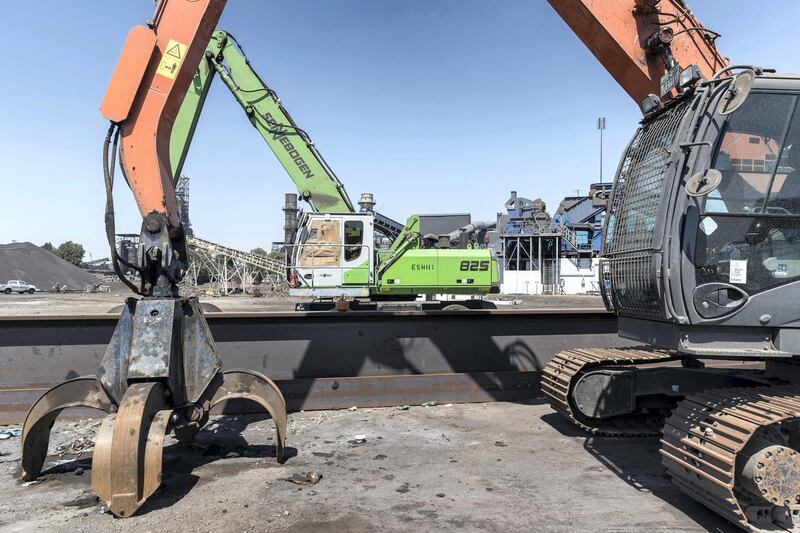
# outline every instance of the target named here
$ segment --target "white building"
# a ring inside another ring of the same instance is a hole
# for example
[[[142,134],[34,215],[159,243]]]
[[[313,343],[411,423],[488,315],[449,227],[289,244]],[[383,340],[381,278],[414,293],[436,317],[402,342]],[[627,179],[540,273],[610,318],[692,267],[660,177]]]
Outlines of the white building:
[[[555,281],[549,281],[550,277],[543,280],[543,273],[542,269],[520,270],[512,270],[504,269],[501,274],[501,293],[506,294],[586,294],[599,292],[599,258],[588,258],[577,260],[569,258],[559,258]]]
[[[500,265],[501,293],[508,294],[586,294],[599,292],[599,276],[600,262],[596,255],[600,245],[601,230],[605,208],[605,197],[610,191],[610,184],[593,184],[588,196],[567,197],[563,200],[553,218],[547,213],[545,204],[540,200],[533,201],[519,197],[512,190],[511,197],[506,203],[507,214],[498,214],[496,251]]]

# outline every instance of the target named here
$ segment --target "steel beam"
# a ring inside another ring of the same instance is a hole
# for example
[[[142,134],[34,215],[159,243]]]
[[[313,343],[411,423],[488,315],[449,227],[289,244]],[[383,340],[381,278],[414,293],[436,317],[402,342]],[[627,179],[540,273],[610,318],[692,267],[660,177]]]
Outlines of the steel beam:
[[[290,409],[313,409],[368,405],[388,405],[420,403],[424,401],[485,401],[491,399],[517,399],[536,390],[539,372],[556,352],[574,347],[626,346],[632,344],[616,336],[616,317],[600,310],[495,310],[491,311],[444,312],[210,313],[206,316],[225,368],[242,368],[257,371],[274,379],[286,396]],[[115,315],[55,316],[0,317],[0,423],[19,421],[20,416],[45,389],[70,378],[95,374],[117,320]]]

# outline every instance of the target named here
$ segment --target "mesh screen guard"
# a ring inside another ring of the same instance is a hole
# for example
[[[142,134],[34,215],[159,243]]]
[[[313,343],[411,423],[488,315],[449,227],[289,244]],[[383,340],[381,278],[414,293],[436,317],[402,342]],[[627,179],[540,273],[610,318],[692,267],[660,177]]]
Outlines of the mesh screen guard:
[[[621,314],[666,320],[659,276],[661,234],[666,207],[669,196],[665,190],[667,172],[670,166],[680,124],[691,103],[691,99],[687,99],[642,125],[627,148],[615,181],[603,243],[601,267],[601,289],[604,300],[609,309]]]

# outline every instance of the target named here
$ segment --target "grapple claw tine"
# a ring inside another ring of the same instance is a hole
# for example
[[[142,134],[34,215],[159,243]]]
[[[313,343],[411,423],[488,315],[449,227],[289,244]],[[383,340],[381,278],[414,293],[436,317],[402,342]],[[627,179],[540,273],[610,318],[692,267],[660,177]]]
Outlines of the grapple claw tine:
[[[170,416],[173,410],[169,409],[164,409],[157,412],[153,418],[148,433],[145,451],[145,461],[144,478],[142,488],[142,502],[152,495],[159,486],[161,482],[162,465],[164,441],[168,427]]]
[[[100,498],[100,493],[98,487],[110,487],[111,483],[111,450],[113,439],[114,424],[116,420],[116,412],[106,416],[103,420],[99,429],[96,434],[92,460],[91,480],[94,491]]]
[[[160,485],[164,436],[172,410],[166,407],[163,384],[156,382],[131,383],[122,399],[118,412],[104,420],[96,439],[92,470],[92,484],[95,492],[114,515],[121,517],[132,515],[156,489]]]
[[[278,462],[283,462],[284,458],[285,441],[287,421],[286,408],[284,397],[276,385],[269,378],[257,372],[245,370],[231,370],[223,373],[223,382],[216,391],[211,401],[211,407],[223,401],[238,398],[254,401],[263,407],[271,416],[275,424],[277,433],[276,444],[276,455]]]
[[[49,443],[50,431],[55,420],[63,409],[78,407],[88,407],[98,409],[110,414],[116,410],[116,406],[96,377],[82,377],[67,381],[52,388],[45,393],[33,404],[26,417],[23,427],[21,443],[22,447],[22,478],[27,481],[36,479],[40,473],[45,460]]]

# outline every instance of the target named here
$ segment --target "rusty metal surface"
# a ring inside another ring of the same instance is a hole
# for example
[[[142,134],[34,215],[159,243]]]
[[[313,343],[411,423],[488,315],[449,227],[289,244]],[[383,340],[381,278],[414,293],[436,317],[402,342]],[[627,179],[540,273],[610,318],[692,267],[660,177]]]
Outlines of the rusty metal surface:
[[[672,416],[666,421],[661,442],[662,462],[673,481],[682,491],[744,529],[753,531],[800,530],[800,493],[785,501],[768,502],[751,495],[742,483],[736,462],[749,457],[742,457],[749,443],[766,429],[774,431],[765,435],[788,454],[793,450],[784,441],[797,441],[797,426],[793,425],[800,416],[800,389],[794,385],[732,389],[712,390],[692,396],[679,403]],[[765,472],[761,475],[779,476],[766,481],[776,495],[797,484],[798,471],[770,467],[762,462]],[[766,486],[762,488],[769,497],[770,491]]]
[[[475,311],[464,313],[429,312],[393,313],[209,313],[205,315],[223,365],[227,368],[246,368],[270,376],[286,394],[289,409],[313,409],[346,407],[366,402],[374,406],[428,401],[488,401],[505,398],[521,399],[518,390],[509,388],[516,382],[528,384],[539,378],[523,374],[539,372],[556,352],[583,346],[629,346],[633,343],[616,336],[616,318],[603,310],[547,310],[540,311],[520,310]],[[0,403],[0,423],[18,423],[31,403],[45,390],[69,377],[95,373],[114,330],[116,316],[88,315],[84,317],[0,317]]]
[[[129,299],[121,314],[111,339],[105,351],[97,374],[103,385],[117,403],[121,401],[129,380],[164,379],[173,397],[173,403],[196,402],[222,367],[213,340],[196,298],[182,300],[160,299]]]
[[[407,405],[418,405],[433,401],[441,404],[502,401],[524,401],[542,398],[539,388],[540,373],[533,371],[523,372],[494,372],[343,377],[308,379],[283,379],[274,381],[283,394],[289,411],[339,409],[353,406],[376,407]],[[46,391],[47,387],[34,387],[24,389],[0,390],[0,424],[13,424],[22,422],[29,406]],[[233,400],[216,406],[215,411],[230,414],[261,412],[261,408],[254,408],[252,403]],[[84,415],[79,411],[69,411],[63,415],[74,419]]]
[[[180,301],[173,299],[158,298],[137,300],[135,304],[130,345],[129,349],[117,354],[112,354],[114,358],[128,360],[127,374],[121,380],[126,383],[128,379],[147,379],[162,378],[166,379],[172,377],[172,365],[171,358],[175,357],[174,334],[175,330],[180,328]]]
[[[120,355],[129,351],[132,343],[133,319],[134,299],[129,299],[123,309],[117,322],[110,340],[105,349],[102,360],[96,372],[98,379],[116,403],[120,402],[124,394],[126,385],[126,378],[128,371],[129,359]],[[87,373],[93,370],[85,369]]]
[[[489,309],[454,311],[358,311],[338,312],[262,311],[224,311],[220,312],[204,311],[206,319],[240,319],[247,318],[251,319],[286,318],[290,319],[339,317],[343,320],[350,320],[370,317],[445,316],[462,316],[466,315],[477,316],[497,315],[502,316],[577,315],[600,315],[613,318],[613,313],[598,307],[575,308],[552,307],[535,309]],[[65,321],[84,320],[115,321],[120,316],[115,313],[87,313],[83,314],[42,314],[20,315],[0,315],[0,323]]]
[[[95,445],[92,463],[92,487],[113,514],[119,517],[131,516],[160,485],[163,441],[171,411],[166,404],[164,386],[159,382],[132,383],[127,389],[116,414],[105,419],[101,425]]]
[[[496,372],[406,375],[284,380],[275,380],[283,393],[290,411],[347,408],[352,406],[373,407],[408,405],[420,405],[427,402],[448,403],[459,403],[505,401],[513,402],[534,400],[542,397],[539,388],[540,372]]]
[[[211,382],[213,378],[222,368],[213,337],[196,298],[190,298],[183,304],[182,349],[184,354],[183,363],[183,385],[187,402],[197,402]]]
[[[104,390],[96,377],[92,376],[74,379],[60,384],[39,397],[32,406],[25,419],[22,434],[22,478],[27,481],[35,480],[41,471],[48,449],[50,430],[56,418],[64,409],[82,407],[98,409],[110,414],[116,410],[116,406]]]
[[[640,437],[660,435],[660,428],[651,426],[633,417],[623,416],[601,421],[589,419],[572,408],[570,396],[577,379],[585,371],[592,368],[626,365],[638,365],[658,363],[676,359],[676,354],[648,349],[634,348],[621,349],[605,348],[588,348],[564,351],[558,354],[549,361],[542,374],[542,392],[550,398],[551,407],[582,429],[593,434],[618,437]]]
[[[345,394],[323,388],[340,378],[465,374],[481,376],[540,371],[554,353],[579,346],[628,346],[633,344],[616,336],[616,318],[604,311],[498,311],[458,313],[265,313],[207,314],[207,320],[223,364],[228,368],[247,368],[270,376],[294,399],[289,399],[289,408],[323,408],[336,405]],[[46,389],[67,377],[95,373],[115,326],[115,316],[101,315],[81,317],[38,317],[0,318],[0,367],[6,370],[0,374],[0,420],[11,421]],[[471,394],[492,399],[492,379],[481,379],[479,387],[468,392],[453,391],[454,397],[465,397]],[[446,400],[435,387],[421,386],[418,395],[412,385],[403,395],[409,397],[420,396],[426,391]]]
[[[800,506],[800,454],[795,450],[784,445],[766,442],[764,446],[757,445],[758,449],[744,461],[748,446],[740,454],[739,462],[745,462],[743,468],[736,468],[741,472],[738,480],[742,487],[765,502],[787,506],[791,504]]]
[[[242,399],[257,403],[270,414],[276,426],[276,457],[279,462],[283,462],[287,422],[285,402],[279,389],[267,378],[256,373],[244,371],[231,371],[214,377],[208,393],[211,399],[195,406],[196,418],[191,418],[189,425],[181,416],[182,408],[173,410],[168,401],[172,396],[163,383],[158,381],[136,382],[129,384],[117,412],[109,414],[103,421],[97,435],[92,462],[92,487],[97,495],[116,517],[132,516],[156,490],[161,482],[163,448],[165,435],[174,427],[178,439],[190,439],[208,419],[208,410],[216,404],[232,399]]]
[[[520,312],[418,313],[401,314],[357,313],[339,314],[311,313],[208,314],[206,318],[223,363],[227,368],[247,368],[280,379],[462,372],[497,372],[521,370],[540,370],[555,353],[578,346],[628,346],[633,344],[616,336],[616,317],[604,311],[544,313],[524,311]],[[0,368],[10,369],[0,377],[0,387],[61,382],[68,374],[77,376],[96,372],[116,324],[116,317],[102,316],[0,319]]]

